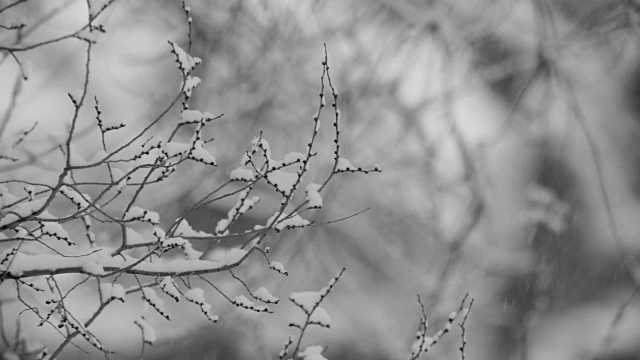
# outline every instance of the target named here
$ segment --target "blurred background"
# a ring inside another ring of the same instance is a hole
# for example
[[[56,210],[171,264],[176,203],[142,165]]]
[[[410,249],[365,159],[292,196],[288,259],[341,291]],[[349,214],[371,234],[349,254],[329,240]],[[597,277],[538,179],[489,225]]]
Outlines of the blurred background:
[[[221,165],[215,170],[188,165],[168,182],[143,195],[142,202],[169,224],[217,184],[226,181],[253,137],[262,132],[278,157],[305,148],[317,104],[325,42],[328,49],[332,81],[338,88],[344,154],[352,163],[366,167],[379,163],[383,173],[340,175],[324,193],[325,208],[313,218],[317,223],[338,219],[369,208],[357,217],[323,226],[288,232],[269,240],[275,260],[283,262],[290,274],[286,279],[267,272],[262,264],[239,269],[250,285],[263,284],[283,301],[272,314],[256,316],[219,302],[220,323],[210,325],[193,311],[169,323],[158,320],[159,342],[145,350],[147,359],[273,359],[289,335],[288,320],[295,309],[285,301],[291,291],[318,290],[344,266],[347,273],[323,305],[333,317],[333,328],[309,331],[307,342],[329,345],[325,355],[329,359],[407,359],[419,323],[420,309],[416,295],[423,298],[434,333],[467,292],[475,301],[467,323],[468,359],[640,359],[640,207],[639,198],[640,152],[640,5],[633,1],[601,0],[220,0],[215,2],[192,0],[192,54],[204,60],[194,73],[203,79],[190,102],[191,108],[226,115],[205,134]],[[173,97],[181,82],[167,39],[188,48],[186,17],[179,1],[117,0],[98,19],[107,32],[98,37],[92,60],[90,94],[99,96],[105,122],[126,123],[123,135],[145,126]],[[54,148],[64,135],[73,111],[66,94],[82,85],[85,45],[72,39],[15,54],[29,69],[28,82],[14,60],[3,51],[0,66],[0,150],[21,160],[0,162],[0,179],[57,177]],[[0,31],[1,45],[28,45],[77,30],[87,21],[87,2],[29,0],[0,15],[0,24],[22,22],[28,25],[19,37],[15,31]],[[119,305],[96,329],[124,359],[138,356],[140,338],[125,305]],[[100,148],[91,104],[82,110],[77,148],[87,160]],[[220,201],[188,218],[194,229],[211,231],[233,203]],[[266,187],[257,189],[264,201],[238,225],[238,231],[265,223],[278,196]],[[429,353],[427,358],[460,359],[458,326]],[[323,117],[320,142],[331,153],[331,117]],[[38,123],[22,146],[12,147],[14,138]],[[162,120],[161,129],[173,128],[179,108]],[[330,154],[310,177],[330,172]],[[70,347],[68,358],[83,358],[87,355]],[[212,277],[232,287],[232,278]],[[105,230],[101,236],[107,243],[113,234]]]

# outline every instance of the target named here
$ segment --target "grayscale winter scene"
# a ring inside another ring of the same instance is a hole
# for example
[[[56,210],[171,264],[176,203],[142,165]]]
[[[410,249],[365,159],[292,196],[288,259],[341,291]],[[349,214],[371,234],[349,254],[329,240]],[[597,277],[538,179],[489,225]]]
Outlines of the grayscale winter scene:
[[[640,360],[640,0],[0,0],[0,354],[2,360],[428,360]]]

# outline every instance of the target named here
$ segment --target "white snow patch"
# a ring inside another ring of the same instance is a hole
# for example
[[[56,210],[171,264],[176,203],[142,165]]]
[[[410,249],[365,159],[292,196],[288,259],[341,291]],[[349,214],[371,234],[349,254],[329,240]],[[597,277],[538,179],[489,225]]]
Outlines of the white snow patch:
[[[314,209],[320,209],[323,205],[323,201],[321,196],[319,192],[321,185],[314,183],[310,183],[305,187],[306,192],[306,196],[305,198],[308,202],[308,207]]]
[[[304,351],[298,353],[298,356],[305,360],[328,360],[321,354],[324,350],[323,346],[318,345],[314,345],[316,346],[310,346],[306,347]]]
[[[323,327],[328,328],[331,326],[331,318],[327,311],[323,308],[321,307],[317,307],[313,312],[309,320],[310,323],[318,325]]]
[[[78,192],[72,188],[68,186],[62,186],[59,191],[59,192],[65,196],[76,205],[79,209],[83,209],[87,208],[91,206],[91,198],[86,194],[82,194]]]
[[[190,288],[184,295],[185,299],[186,299],[191,302],[198,304],[198,305],[202,305],[206,303],[206,301],[204,297],[204,290],[201,288]]]
[[[123,220],[138,220],[148,222],[155,225],[159,224],[160,221],[158,213],[148,210],[143,209],[137,206],[133,206],[124,216]]]
[[[5,225],[21,218],[24,218],[34,214],[41,209],[44,205],[46,201],[46,197],[41,198],[19,204],[15,207],[9,209],[10,212],[5,215],[0,221],[0,226]]]
[[[189,74],[197,65],[201,63],[201,59],[197,57],[194,57],[185,52],[180,46],[173,42],[169,42],[177,58],[177,61],[182,71],[183,75]]]
[[[40,230],[43,236],[51,237],[65,241],[69,243],[71,242],[69,235],[66,231],[61,224],[54,222],[41,222],[42,226]]]
[[[166,313],[164,306],[164,301],[159,297],[155,291],[149,287],[143,287],[142,290],[143,296],[145,301],[155,309],[161,315],[170,321],[170,316]]]
[[[233,303],[237,306],[259,312],[265,312],[269,309],[265,306],[256,306],[254,302],[248,299],[245,295],[239,295],[234,298]]]
[[[115,283],[102,282],[100,286],[102,294],[102,302],[107,301],[112,299],[116,299],[124,302],[124,300],[126,293],[122,285]]]
[[[272,226],[278,231],[285,229],[301,228],[310,224],[310,222],[297,214],[283,220],[279,220],[274,225],[273,223],[278,213],[277,213],[267,220],[267,226]]]
[[[198,123],[202,121],[212,120],[214,117],[211,113],[207,112],[203,113],[198,110],[191,110],[187,109],[182,111],[181,116],[181,123]]]
[[[82,264],[82,270],[87,273],[95,275],[102,275],[106,274],[106,273],[102,265],[101,265],[92,259],[89,259]]]
[[[183,85],[183,90],[184,94],[188,97],[191,97],[193,89],[198,86],[201,82],[201,79],[198,77],[189,75]]]
[[[288,196],[293,191],[299,175],[295,173],[289,173],[282,170],[276,170],[269,172],[266,176],[267,181],[273,185],[278,191]]]
[[[165,276],[161,282],[160,281],[159,287],[163,292],[173,298],[174,300],[179,301],[180,295],[180,293],[177,288],[175,283],[171,277],[167,276],[166,277]]]
[[[216,159],[214,155],[213,155],[208,151],[204,148],[204,143],[201,141],[196,141],[189,155],[190,158],[208,165],[212,165],[213,166],[217,165]]]
[[[306,292],[297,292],[291,293],[290,298],[291,301],[302,309],[308,314],[312,311],[315,306],[319,304],[322,299],[322,293],[315,291],[308,291]]]
[[[152,345],[155,342],[157,338],[156,333],[153,327],[141,317],[135,320],[134,321],[135,324],[139,326],[142,332],[143,340],[144,342]]]
[[[254,180],[255,176],[252,170],[243,168],[242,166],[231,171],[230,176],[231,180],[238,181],[243,181],[250,182]]]
[[[253,296],[257,298],[259,300],[266,303],[278,303],[279,299],[271,294],[265,287],[260,287],[260,288],[256,290],[253,294]]]
[[[176,227],[175,235],[177,236],[192,237],[206,237],[211,236],[213,235],[202,231],[197,231],[193,229],[187,221],[186,219],[183,219],[179,224],[177,228]]]
[[[275,271],[279,273],[284,275],[288,275],[288,273],[287,271],[281,262],[280,262],[275,261],[270,263],[270,268]]]
[[[357,170],[350,162],[350,161],[345,158],[341,157],[337,159],[336,171],[340,172],[349,171],[353,171]]]

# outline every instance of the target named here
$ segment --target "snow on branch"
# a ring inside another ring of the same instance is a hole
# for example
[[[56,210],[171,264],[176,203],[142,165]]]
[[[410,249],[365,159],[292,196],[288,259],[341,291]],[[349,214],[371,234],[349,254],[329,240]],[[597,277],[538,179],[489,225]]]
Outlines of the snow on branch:
[[[171,51],[175,56],[175,58],[178,68],[182,73],[186,77],[194,70],[196,66],[200,64],[202,60],[200,58],[192,56],[185,51],[175,42],[169,41],[171,47]]]
[[[415,360],[432,349],[433,346],[446,334],[451,331],[452,324],[458,316],[462,316],[463,319],[460,326],[464,329],[464,324],[470,311],[473,300],[466,307],[465,305],[468,298],[468,294],[463,297],[458,310],[449,313],[445,325],[432,336],[428,336],[427,334],[429,323],[427,319],[425,307],[418,295],[418,301],[421,307],[422,315],[416,337],[411,347],[410,359]],[[463,343],[461,351],[464,357],[464,345],[467,341],[463,339]]]
[[[102,297],[103,302],[111,300],[118,300],[124,303],[125,301],[125,291],[122,285],[114,283],[103,282],[100,285]]]
[[[328,312],[323,308],[319,306],[333,289],[346,269],[344,267],[338,274],[329,281],[328,285],[317,291],[295,292],[290,295],[289,299],[299,308],[303,311],[304,316],[295,315],[289,322],[289,326],[299,329],[299,333],[297,342],[291,353],[305,359],[325,359],[321,355],[324,350],[323,346],[310,346],[300,353],[298,352],[303,338],[308,327],[313,325],[326,328],[330,328],[331,324],[331,318]],[[280,359],[285,359],[288,352],[293,343],[291,336],[280,354]],[[295,359],[295,356],[290,358]]]
[[[133,321],[140,328],[142,335],[143,341],[148,344],[153,345],[157,339],[157,336],[155,330],[144,318],[145,317],[141,317]]]
[[[280,262],[275,261],[270,263],[270,269],[271,269],[278,273],[283,275],[288,276],[289,273],[287,271],[284,267],[284,265]]]
[[[51,164],[57,175],[49,182],[29,182],[14,178],[0,185],[0,286],[14,288],[22,312],[36,315],[38,326],[53,325],[64,338],[57,348],[43,356],[60,359],[62,351],[78,337],[105,354],[111,353],[90,330],[95,321],[100,321],[104,309],[114,303],[132,304],[131,298],[141,300],[143,308],[131,318],[142,334],[142,347],[156,343],[159,336],[151,324],[149,311],[170,321],[178,315],[164,301],[194,303],[208,320],[216,322],[215,303],[206,301],[210,290],[190,283],[190,277],[198,276],[241,311],[272,313],[271,306],[279,303],[279,298],[261,285],[254,292],[244,280],[232,272],[256,254],[267,259],[265,267],[283,275],[289,274],[282,263],[269,258],[269,243],[279,232],[306,228],[314,223],[308,209],[321,210],[324,206],[322,192],[333,177],[343,172],[380,171],[355,168],[340,155],[338,96],[329,74],[328,57],[325,49],[320,87],[320,97],[304,147],[277,154],[261,133],[252,140],[237,169],[230,171],[228,182],[217,185],[172,224],[163,221],[164,212],[144,202],[145,195],[154,190],[154,196],[164,196],[162,187],[169,178],[179,176],[181,167],[190,160],[197,166],[217,167],[218,160],[211,150],[211,139],[204,139],[205,130],[213,127],[222,116],[189,108],[188,101],[202,80],[192,73],[203,60],[191,54],[191,9],[182,3],[189,26],[189,45],[184,48],[171,39],[166,56],[174,58],[181,82],[171,101],[139,130],[121,131],[125,123],[111,121],[103,111],[101,91],[90,84],[93,50],[105,28],[97,22],[99,16],[113,1],[100,4],[91,2],[86,27],[62,37],[24,47],[0,47],[0,51],[26,51],[69,38],[80,39],[86,50],[83,83],[67,94],[73,106],[66,135],[57,147],[64,156],[63,164]],[[323,359],[323,347],[311,346],[301,351],[300,342],[308,326],[331,328],[332,318],[320,304],[329,295],[344,270],[317,292],[295,292],[288,298],[302,310],[301,318],[290,323],[301,331],[296,344],[290,338],[284,354],[307,359]],[[326,105],[325,86],[328,81],[334,101],[335,129],[334,166],[318,179],[311,179],[309,169],[321,168],[318,146],[321,114]],[[190,215],[207,209],[213,202],[236,196],[235,203],[210,231],[195,230],[186,219]],[[89,106],[96,119],[91,123],[100,149],[86,155],[80,148],[79,114]],[[205,274],[230,272],[247,290],[246,295],[226,296]],[[98,300],[88,318],[66,298],[81,293],[80,289],[95,289]],[[234,233],[230,232],[249,211],[263,205],[273,216]],[[273,192],[281,199],[277,204],[262,204],[256,188]],[[60,286],[61,279],[76,279],[81,279],[68,289]],[[243,244],[221,244],[221,239],[242,238]],[[19,141],[26,143],[35,123]],[[122,137],[116,146],[108,139],[116,135]],[[28,67],[25,61],[21,69],[27,78]],[[37,296],[22,296],[26,291]],[[170,123],[169,129],[159,126]]]
[[[261,287],[258,289],[253,293],[253,297],[254,297],[260,301],[270,304],[277,304],[279,301],[279,299],[271,294],[265,287]]]
[[[204,297],[204,290],[201,288],[192,288],[185,292],[184,296],[186,300],[199,306],[201,311],[205,316],[208,319],[213,322],[218,322],[218,315],[210,315],[211,305],[207,303]]]
[[[159,288],[166,294],[172,298],[177,302],[179,301],[181,295],[173,279],[169,276],[165,276],[162,280],[159,285]]]

